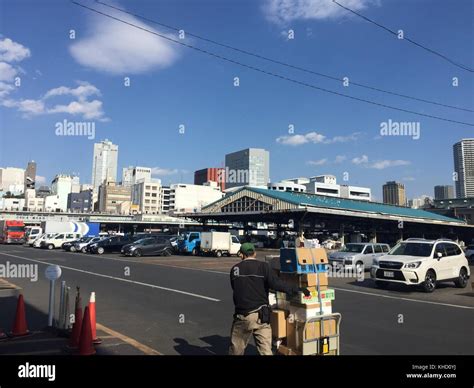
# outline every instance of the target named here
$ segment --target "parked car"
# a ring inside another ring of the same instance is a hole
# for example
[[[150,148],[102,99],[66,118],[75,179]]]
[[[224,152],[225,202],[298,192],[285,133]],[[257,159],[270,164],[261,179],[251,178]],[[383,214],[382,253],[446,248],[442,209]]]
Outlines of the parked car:
[[[35,240],[40,237],[43,233],[41,227],[34,226],[25,228],[26,232],[25,235],[26,243],[27,245],[32,246]]]
[[[126,256],[133,256],[137,257],[151,255],[158,255],[169,256],[173,254],[173,248],[169,237],[163,236],[154,236],[140,239],[130,244],[124,245],[121,249],[121,253]]]
[[[48,238],[41,242],[40,247],[42,248],[46,248],[50,250],[60,248],[64,243],[76,240],[80,238],[82,234],[76,233],[58,233],[51,236],[53,237]]]
[[[473,264],[474,264],[474,245],[468,245],[465,250],[465,255],[470,263]]]
[[[178,242],[178,249],[179,253],[191,253],[195,257],[199,252],[200,245],[201,239],[201,232],[187,232],[179,237]]]
[[[88,247],[88,252],[96,254],[111,253],[115,252],[119,254],[123,246],[131,243],[136,241],[142,237],[137,235],[132,236],[128,235],[124,236],[116,236],[118,235],[112,237],[106,238],[91,244]]]
[[[340,251],[329,253],[329,263],[333,266],[342,266],[346,268],[351,268],[356,269],[359,271],[369,270],[371,267],[374,259],[383,255],[389,252],[390,248],[388,244],[364,243],[347,243]]]
[[[70,250],[72,251],[86,253],[87,251],[87,247],[92,244],[102,240],[105,237],[88,237],[79,240],[75,242],[74,246],[74,250]]]
[[[73,252],[75,252],[75,248],[74,245],[81,240],[90,239],[89,237],[82,237],[79,239],[75,240],[66,242],[62,244],[61,248],[66,251]]]
[[[237,255],[240,249],[241,245],[240,241],[236,236],[232,235],[228,232],[220,232],[212,231],[210,232],[201,232],[201,238],[200,253],[206,255],[212,255],[217,257],[221,257],[224,255],[230,256],[233,255]]]
[[[53,236],[58,233],[43,233],[41,236],[34,240],[33,244],[31,245],[35,248],[40,248],[42,242],[49,238],[53,237]]]
[[[458,244],[450,240],[441,239],[437,240],[413,239],[408,239],[397,244],[388,254],[374,260],[371,270],[371,276],[375,281],[375,285],[380,288],[385,288],[391,283],[399,283],[420,286],[426,292],[434,292],[438,281],[453,281],[458,288],[466,288],[470,274],[470,270],[466,256]]]

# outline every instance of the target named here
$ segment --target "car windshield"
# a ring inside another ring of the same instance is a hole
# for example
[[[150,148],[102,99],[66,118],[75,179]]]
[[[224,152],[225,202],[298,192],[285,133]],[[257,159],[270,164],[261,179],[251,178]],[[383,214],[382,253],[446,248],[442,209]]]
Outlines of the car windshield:
[[[24,227],[22,226],[8,226],[7,229],[8,231],[17,232],[24,231]]]
[[[342,252],[360,253],[362,252],[365,245],[361,244],[346,244],[341,251]]]
[[[88,242],[93,238],[91,237],[83,237],[78,241],[83,242]]]
[[[149,243],[154,241],[154,238],[149,238],[150,237],[146,238],[143,238],[138,240],[133,243],[135,244],[144,244]]]
[[[411,256],[426,257],[430,256],[432,251],[433,245],[432,243],[413,243],[401,242],[394,247],[388,254],[391,255],[404,255]]]

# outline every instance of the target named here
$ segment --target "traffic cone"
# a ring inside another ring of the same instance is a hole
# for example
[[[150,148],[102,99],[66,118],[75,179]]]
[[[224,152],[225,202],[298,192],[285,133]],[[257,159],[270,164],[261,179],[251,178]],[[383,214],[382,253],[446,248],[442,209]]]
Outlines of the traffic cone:
[[[88,306],[86,306],[85,309],[79,345],[79,355],[92,355],[96,353],[95,349],[93,345],[92,335],[91,322],[90,311]]]
[[[15,318],[11,334],[14,337],[28,335],[29,333],[27,326],[26,318],[25,309],[24,299],[22,294],[20,294],[18,299]]]
[[[76,296],[75,307],[75,319],[72,330],[68,347],[70,349],[77,349],[79,345],[80,334],[82,327],[82,300],[80,296],[80,292],[78,287]]]
[[[96,304],[95,306],[96,301],[95,296],[95,292],[91,292],[91,294],[89,304],[89,310],[91,323],[92,339],[94,344],[98,344],[103,343],[101,339],[97,337],[96,328]]]

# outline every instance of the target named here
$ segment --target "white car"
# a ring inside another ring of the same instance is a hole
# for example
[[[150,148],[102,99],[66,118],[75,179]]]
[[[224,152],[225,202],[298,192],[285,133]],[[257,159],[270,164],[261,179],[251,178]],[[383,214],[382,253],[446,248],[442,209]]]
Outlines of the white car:
[[[51,238],[58,233],[45,233],[41,235],[41,236],[34,240],[33,244],[31,245],[35,248],[39,248],[41,247],[41,243],[47,239]]]
[[[106,237],[88,237],[80,240],[74,244],[74,248],[76,252],[80,252],[85,253],[87,252],[87,246],[90,244],[96,243],[96,242],[100,241]]]
[[[374,260],[371,270],[371,276],[375,281],[376,287],[385,288],[391,283],[401,283],[407,285],[418,285],[426,292],[433,292],[438,281],[453,281],[458,288],[466,288],[470,274],[470,270],[466,256],[457,243],[447,239],[430,240],[410,238],[397,244],[388,254]]]
[[[58,248],[61,248],[64,243],[76,240],[81,238],[83,236],[79,233],[57,233],[41,242],[40,247],[42,248],[46,248],[50,250]]]

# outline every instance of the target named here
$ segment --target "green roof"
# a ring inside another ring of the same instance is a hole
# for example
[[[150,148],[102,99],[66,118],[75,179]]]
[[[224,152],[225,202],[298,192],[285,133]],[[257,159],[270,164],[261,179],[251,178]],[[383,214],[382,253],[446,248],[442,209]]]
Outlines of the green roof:
[[[379,214],[406,217],[417,218],[440,221],[451,222],[466,223],[459,219],[448,217],[423,210],[366,201],[333,197],[307,193],[289,192],[249,187],[244,188],[279,200],[302,206],[310,206],[314,207],[338,209],[351,211],[377,213]]]

